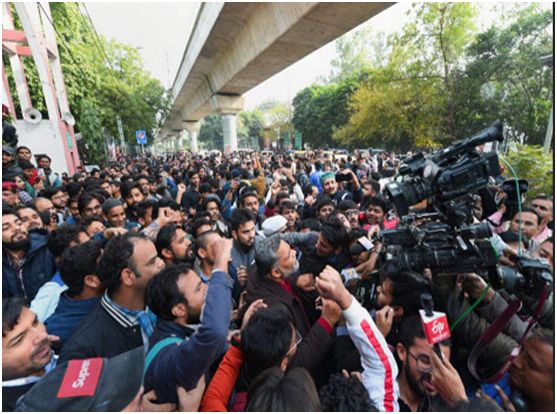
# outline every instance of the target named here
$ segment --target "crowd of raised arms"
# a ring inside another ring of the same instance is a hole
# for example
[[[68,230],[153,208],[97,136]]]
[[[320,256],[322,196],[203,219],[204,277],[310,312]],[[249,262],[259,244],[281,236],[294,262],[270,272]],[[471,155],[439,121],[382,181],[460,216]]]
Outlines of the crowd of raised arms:
[[[403,218],[387,190],[404,164],[405,153],[354,151],[340,155],[330,151],[236,151],[229,154],[179,152],[162,155],[121,156],[118,161],[88,172],[81,168],[73,175],[52,171],[50,156],[33,154],[30,148],[2,146],[2,390],[4,411],[473,411],[554,411],[554,327],[552,279],[553,275],[553,194],[525,194],[519,208],[503,182],[511,177],[503,169],[482,188],[470,194],[472,215],[465,225],[483,224],[497,262],[493,268],[504,282],[498,287],[480,264],[474,272],[453,272],[466,259],[434,267],[426,253],[406,247],[392,255],[388,240],[403,236],[402,228],[424,229],[427,238],[439,222],[427,200],[409,207],[411,225]],[[434,311],[445,314],[451,337],[435,343],[425,329],[424,304],[428,297]],[[492,323],[519,299],[521,306],[496,329]],[[469,243],[461,230],[455,248],[465,252]],[[423,242],[420,248],[442,249]],[[436,233],[435,241],[450,236]]]

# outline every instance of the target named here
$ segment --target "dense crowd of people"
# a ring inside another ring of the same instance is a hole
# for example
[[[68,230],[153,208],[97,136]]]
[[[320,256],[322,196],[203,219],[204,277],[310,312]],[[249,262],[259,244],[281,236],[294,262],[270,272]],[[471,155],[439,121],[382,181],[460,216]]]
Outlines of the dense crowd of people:
[[[34,156],[28,147],[2,146],[3,327],[2,388],[4,411],[124,411],[477,411],[554,411],[554,373],[553,292],[549,296],[530,330],[528,318],[535,314],[538,297],[521,297],[522,307],[478,355],[477,370],[483,379],[492,377],[509,361],[511,366],[494,381],[480,381],[467,363],[472,347],[518,293],[508,286],[492,287],[482,272],[457,274],[442,278],[432,269],[399,270],[385,254],[382,232],[401,228],[401,218],[385,193],[385,185],[395,178],[403,160],[394,154],[357,151],[341,157],[327,151],[254,152],[202,155],[183,151],[162,156],[126,156],[100,169],[69,174],[52,171],[49,155]],[[479,194],[474,194],[473,223],[488,222],[500,265],[517,270],[519,257],[537,258],[553,270],[553,195],[528,194],[530,202],[510,217],[499,175]],[[445,313],[451,326],[451,338],[433,346],[427,339],[419,313],[424,293],[434,299],[434,310]],[[427,202],[412,207],[413,212],[427,211]]]

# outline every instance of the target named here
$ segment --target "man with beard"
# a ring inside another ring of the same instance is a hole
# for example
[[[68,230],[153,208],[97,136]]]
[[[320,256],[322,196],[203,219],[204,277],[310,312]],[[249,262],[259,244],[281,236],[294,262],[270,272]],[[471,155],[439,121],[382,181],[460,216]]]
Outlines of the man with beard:
[[[320,232],[306,232],[308,233],[293,232],[281,234],[283,240],[301,250],[303,254],[311,257],[330,265],[341,272],[346,266],[350,264],[351,260],[348,250],[350,240],[347,229],[337,217],[331,217],[322,224]],[[361,268],[368,262],[364,262],[363,264],[358,266],[356,271],[360,272]]]
[[[37,164],[39,169],[43,169],[45,176],[45,187],[49,187],[51,186],[58,187],[62,187],[62,182],[59,176],[52,171],[51,166],[51,159],[47,154],[43,154],[38,157]]]
[[[398,383],[400,390],[400,396],[399,403],[401,411],[406,411],[421,412],[428,411],[431,406],[432,398],[437,397],[437,391],[431,380],[432,364],[430,355],[430,351],[432,347],[428,342],[422,327],[421,320],[418,315],[413,315],[404,319],[401,324],[399,330],[399,338],[396,347],[396,354],[402,366],[398,378]],[[444,341],[440,343],[441,351],[445,360],[450,360],[451,349],[448,343]]]
[[[293,325],[302,338],[290,366],[301,366],[315,374],[319,370],[322,360],[332,344],[334,327],[340,318],[341,311],[339,307],[334,301],[323,299],[320,318],[314,323],[310,325],[310,319],[306,313],[302,300],[296,289],[293,277],[298,271],[299,266],[295,250],[277,235],[255,242],[255,258],[257,269],[256,276],[248,280],[246,300],[248,305],[261,298],[269,308],[283,309],[291,316]]]
[[[97,357],[111,357],[124,353],[142,345],[147,349],[155,324],[154,317],[145,306],[145,292],[149,281],[164,268],[164,263],[158,256],[154,244],[144,236],[131,233],[113,237],[106,245],[98,263],[97,277],[106,288],[99,304],[81,321],[80,325],[64,345],[60,354],[60,362],[75,359],[83,359]]]
[[[49,199],[53,206],[54,211],[57,215],[58,219],[58,223],[62,223],[68,215],[69,213],[67,209],[66,195],[65,193],[66,191],[64,187],[47,187],[39,193],[39,197],[43,197]]]
[[[21,220],[23,224],[27,229],[28,231],[35,230],[44,230],[46,235],[46,230],[44,229],[44,225],[37,211],[31,207],[23,206],[19,206],[15,211],[18,216]]]
[[[339,184],[337,181],[337,177],[331,172],[324,173],[320,178],[323,189],[323,193],[331,198],[335,204],[337,204],[345,200],[352,200],[357,203],[359,203],[363,197],[363,193],[357,177],[351,169],[344,169],[339,174],[339,178],[341,175],[346,177],[347,181],[351,183],[353,190],[345,189],[339,189]]]
[[[231,272],[235,274],[241,287],[245,287],[247,280],[249,269],[254,262],[255,256],[254,245],[257,239],[256,230],[255,217],[250,210],[243,208],[238,208],[233,211],[230,220],[231,232],[234,240],[231,255],[231,265],[230,263]]]
[[[3,211],[2,222],[2,249],[3,253],[2,264],[2,294],[4,298],[15,297],[22,297],[30,301],[34,298],[41,286],[53,277],[56,270],[55,258],[46,246],[47,235],[39,232],[29,232],[18,216],[12,211]]]
[[[59,337],[48,335],[45,326],[39,321],[34,313],[25,306],[25,301],[21,298],[12,298],[3,300],[2,307],[2,411],[14,411],[16,402],[20,396],[24,394],[38,381],[56,365],[56,359],[51,349],[51,342],[57,341]]]
[[[214,231],[206,231],[198,236],[195,241],[197,258],[194,267],[194,271],[200,276],[204,283],[208,283],[212,274],[217,253],[214,249],[216,240],[222,238],[220,234]]]
[[[228,233],[228,229],[227,225],[223,221],[221,215],[221,203],[220,199],[217,195],[211,194],[205,198],[202,204],[202,210],[207,212],[212,225],[212,230],[216,231],[224,237],[227,237]]]
[[[205,284],[193,270],[185,264],[173,265],[165,269],[150,282],[146,294],[147,305],[157,316],[157,324],[150,342],[150,350],[147,356],[144,385],[146,392],[154,389],[158,403],[177,403],[178,399],[176,389],[179,385],[189,391],[194,388],[210,367],[225,351],[230,320],[232,279],[226,273],[232,243],[230,239],[219,238],[215,241],[214,250],[221,252],[215,260],[214,267],[209,283]]]
[[[262,224],[266,217],[259,212],[260,205],[258,195],[253,187],[245,187],[241,192],[238,203],[239,207],[249,209],[255,217],[256,221],[256,230],[262,230]]]
[[[193,253],[191,248],[192,244],[190,240],[188,239],[187,234],[182,228],[174,224],[170,224],[161,228],[158,233],[155,244],[159,257],[161,257],[165,263],[167,265],[193,261]]]
[[[138,218],[136,212],[137,205],[145,198],[141,190],[141,186],[136,182],[126,182],[122,185],[121,190],[122,196],[127,206],[126,211],[126,216],[130,221],[134,222],[138,222]]]
[[[23,172],[23,171],[16,162],[14,149],[12,147],[3,145],[2,154],[2,177],[4,178],[5,176],[18,174]]]
[[[242,187],[238,192],[239,194],[236,208],[244,208],[251,211],[255,219],[257,232],[262,230],[262,224],[266,219],[265,215],[259,212],[260,205],[258,195],[254,187]],[[225,220],[230,220],[231,213],[236,209],[232,207],[232,199],[224,198],[222,204],[222,215]]]
[[[194,170],[189,172],[189,188],[185,192],[181,198],[176,202],[179,202],[182,208],[187,211],[190,215],[194,215],[199,209],[199,204],[201,196],[199,189],[200,183],[200,176],[198,171]]]

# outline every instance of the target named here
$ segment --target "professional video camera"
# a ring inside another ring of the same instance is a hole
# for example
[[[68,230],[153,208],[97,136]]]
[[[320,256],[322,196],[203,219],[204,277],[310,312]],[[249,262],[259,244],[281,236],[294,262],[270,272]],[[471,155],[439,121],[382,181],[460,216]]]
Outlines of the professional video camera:
[[[493,235],[488,224],[471,225],[473,214],[474,201],[472,194],[488,185],[490,176],[499,176],[499,160],[496,152],[480,153],[475,149],[486,142],[503,140],[503,125],[498,121],[487,129],[476,135],[454,143],[450,147],[435,152],[427,157],[422,152],[406,159],[398,172],[404,180],[388,183],[386,189],[387,195],[396,208],[401,220],[401,225],[398,229],[381,232],[387,260],[394,260],[400,269],[430,269],[435,273],[457,273],[476,272],[487,269],[491,274],[495,272],[497,257],[489,239]],[[410,207],[428,199],[428,213],[408,214]]]
[[[395,206],[399,216],[407,215],[410,207],[426,199],[432,199],[433,204],[440,204],[474,192],[488,184],[489,177],[499,175],[499,164],[497,152],[481,153],[476,150],[477,146],[493,141],[503,141],[503,127],[501,122],[497,121],[491,126],[477,135],[457,142],[445,149],[437,151],[429,156],[419,153],[404,160],[399,172],[399,176],[407,177],[401,182],[392,182],[386,185],[387,196]]]
[[[502,201],[505,205],[506,209],[502,219],[504,221],[512,220],[515,215],[518,211],[519,199],[522,199],[522,195],[528,191],[528,182],[524,179],[519,179],[518,182],[518,192],[517,189],[517,184],[515,180],[508,180],[504,181],[501,185],[501,190],[505,192],[505,196]]]
[[[507,292],[517,294],[519,297],[525,295],[537,298],[543,293],[544,288],[552,286],[553,280],[550,266],[542,260],[524,257],[518,257],[516,260],[517,269],[504,266],[500,266],[497,271],[497,279],[490,281],[495,288],[504,288]]]
[[[430,221],[420,225],[415,223],[424,220],[438,219],[444,217],[436,213],[429,214],[405,216],[403,222],[414,221],[409,224],[404,224],[395,230],[384,230],[380,234],[386,253],[386,259],[394,261],[400,270],[422,270],[428,268],[435,273],[445,273],[450,274],[475,272],[495,266],[497,262],[497,256],[489,240],[492,234],[491,229],[487,223],[474,224],[457,228],[440,221]]]

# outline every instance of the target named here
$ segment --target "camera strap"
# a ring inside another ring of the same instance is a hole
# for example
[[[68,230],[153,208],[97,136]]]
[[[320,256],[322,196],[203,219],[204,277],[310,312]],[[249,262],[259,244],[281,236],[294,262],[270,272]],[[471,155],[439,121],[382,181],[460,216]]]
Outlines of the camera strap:
[[[549,286],[546,285],[541,296],[535,311],[529,321],[526,329],[509,357],[500,369],[492,376],[488,378],[482,378],[478,373],[476,369],[477,361],[479,357],[495,338],[507,325],[510,320],[520,308],[522,303],[518,298],[511,301],[506,308],[491,324],[476,343],[471,352],[468,359],[468,369],[475,379],[482,383],[496,383],[501,379],[519,354],[523,343],[531,329],[537,322],[541,314],[544,305],[550,293]]]

